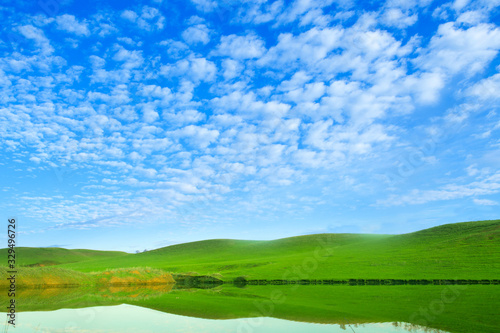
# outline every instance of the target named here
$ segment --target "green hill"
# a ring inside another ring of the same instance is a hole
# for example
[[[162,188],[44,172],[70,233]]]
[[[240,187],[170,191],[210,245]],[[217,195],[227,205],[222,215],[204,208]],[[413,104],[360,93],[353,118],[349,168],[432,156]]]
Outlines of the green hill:
[[[80,262],[89,260],[100,259],[111,259],[126,255],[126,252],[114,251],[103,251],[79,249],[72,250],[61,248],[43,248],[21,247],[16,247],[15,249],[17,266],[34,267],[39,267],[57,265],[68,263]],[[5,248],[0,250],[0,254],[3,258],[7,258],[7,249]]]
[[[458,223],[444,225],[412,233],[399,235],[349,234],[321,234],[300,236],[270,241],[254,241],[221,239],[194,242],[170,246],[143,253],[120,256],[112,259],[102,259],[61,265],[64,267],[85,272],[114,268],[144,266],[161,268],[173,272],[194,272],[200,274],[219,274],[228,279],[240,276],[245,276],[250,279],[321,279],[378,278],[411,279],[438,278],[461,279],[498,279],[500,275],[500,220]]]
[[[61,267],[84,272],[102,271],[108,269],[135,267],[154,267],[175,273],[216,274],[228,280],[241,276],[251,279],[381,279],[500,279],[500,220],[448,224],[412,233],[399,235],[355,234],[321,234],[300,236],[269,241],[255,241],[220,239],[194,242],[170,246],[138,254],[130,254],[118,253],[112,257],[104,255],[100,258],[96,255],[84,259],[76,255],[64,262],[62,257],[56,260],[51,256],[36,252],[36,257],[28,258],[29,252],[24,253],[25,261],[34,264],[41,263],[45,260],[59,261]],[[65,250],[70,252],[83,250]]]

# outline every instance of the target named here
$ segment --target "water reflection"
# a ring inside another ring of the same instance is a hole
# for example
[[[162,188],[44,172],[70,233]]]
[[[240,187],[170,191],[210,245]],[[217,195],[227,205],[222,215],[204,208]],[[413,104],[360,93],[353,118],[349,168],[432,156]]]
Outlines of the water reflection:
[[[292,333],[299,332],[318,333],[354,332],[360,333],[413,332],[413,333],[436,332],[442,333],[444,331],[431,330],[406,323],[382,323],[352,324],[321,324],[297,322],[271,318],[250,318],[223,320],[219,320],[195,318],[171,314],[131,305],[123,304],[115,306],[94,307],[79,309],[64,309],[46,312],[25,312],[20,314],[15,332],[19,333],[30,332],[48,333],[79,332],[122,333],[171,332],[175,333],[198,332],[213,333],[217,332]]]
[[[136,332],[152,332],[162,326],[158,332],[199,332],[230,331],[239,333],[278,332],[322,332],[326,329],[330,332],[439,332],[465,333],[474,332],[497,333],[500,326],[500,288],[493,286],[360,286],[248,286],[242,289],[231,285],[224,285],[209,289],[184,289],[176,285],[157,285],[159,286],[111,287],[96,289],[75,288],[21,289],[15,294],[18,314],[16,331],[37,332],[129,332],[121,326],[125,321]],[[8,300],[5,295],[0,294],[0,303],[5,304]]]

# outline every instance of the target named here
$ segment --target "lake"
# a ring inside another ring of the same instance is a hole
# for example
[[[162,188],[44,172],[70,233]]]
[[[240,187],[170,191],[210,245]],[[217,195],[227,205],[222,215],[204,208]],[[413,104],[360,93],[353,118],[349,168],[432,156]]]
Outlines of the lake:
[[[109,287],[98,289],[73,288],[29,289],[19,290],[16,300],[18,305],[15,330],[10,326],[8,332],[222,332],[253,333],[264,332],[356,332],[497,332],[500,325],[500,287],[471,285],[463,286],[298,286],[247,286],[242,289],[228,284],[209,289],[185,289],[172,285],[150,287]]]

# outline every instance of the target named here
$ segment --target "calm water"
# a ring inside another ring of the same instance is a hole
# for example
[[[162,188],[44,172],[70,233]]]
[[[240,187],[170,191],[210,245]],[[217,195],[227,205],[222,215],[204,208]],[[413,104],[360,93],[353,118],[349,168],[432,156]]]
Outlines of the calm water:
[[[244,288],[226,285],[210,289],[182,289],[169,285],[144,288],[140,287],[110,287],[98,289],[59,288],[19,290],[16,296],[17,311],[16,328],[8,327],[8,332],[49,332],[53,333],[84,332],[227,332],[243,333],[280,332],[292,333],[299,332],[347,332],[360,333],[403,332],[498,333],[500,326],[500,287],[495,286],[251,286]],[[0,304],[7,304],[6,295],[0,295]],[[0,323],[0,333],[5,333],[4,323]]]
[[[19,315],[19,322],[14,331],[19,333],[36,332],[49,332],[53,333],[74,332],[99,332],[146,333],[170,332],[174,333],[197,332],[213,333],[218,332],[231,332],[294,333],[298,332],[323,333],[349,332],[364,333],[406,332],[421,333],[430,331],[425,329],[418,329],[414,327],[405,330],[404,326],[412,326],[404,323],[398,323],[398,328],[392,323],[356,324],[343,326],[336,324],[321,324],[297,322],[271,318],[255,318],[220,320],[196,318],[171,314],[131,305],[124,304],[115,306],[95,307],[80,309],[66,309],[44,312],[24,312]]]

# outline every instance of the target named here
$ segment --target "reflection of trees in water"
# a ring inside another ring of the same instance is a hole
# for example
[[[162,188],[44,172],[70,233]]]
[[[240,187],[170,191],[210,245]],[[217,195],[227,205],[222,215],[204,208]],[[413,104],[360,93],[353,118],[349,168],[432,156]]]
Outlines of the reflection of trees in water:
[[[358,327],[358,324],[354,323],[356,324],[352,324],[346,319],[348,318],[344,318],[344,323],[339,324],[341,329],[346,330],[347,330],[346,325],[346,323],[348,327],[355,333],[356,333],[353,328],[352,326],[357,327]]]
[[[403,331],[410,332],[439,333],[448,333],[448,332],[433,328],[415,324],[404,322],[392,322],[393,327],[401,328]],[[373,323],[365,323],[363,324],[359,323],[355,323],[351,324],[347,319],[338,324],[342,330],[347,330],[351,329],[355,333],[354,328],[363,328],[367,325],[373,325]]]
[[[400,327],[409,332],[416,332],[435,333],[449,333],[446,331],[440,330],[438,329],[420,325],[404,322],[393,322],[392,325],[396,327]]]

